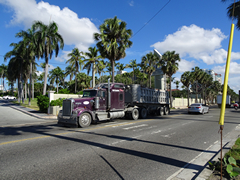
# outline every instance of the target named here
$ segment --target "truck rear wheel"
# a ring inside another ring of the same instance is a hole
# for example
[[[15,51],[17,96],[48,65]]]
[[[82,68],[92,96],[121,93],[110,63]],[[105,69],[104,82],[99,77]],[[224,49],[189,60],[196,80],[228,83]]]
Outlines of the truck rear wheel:
[[[144,119],[147,117],[147,109],[146,108],[142,108],[140,111],[140,116],[143,120]]]
[[[131,113],[131,117],[133,120],[137,120],[139,117],[139,113],[138,109],[133,109]]]
[[[83,113],[79,116],[78,121],[79,126],[83,128],[84,127],[88,127],[91,123],[92,119],[90,114],[88,113]]]

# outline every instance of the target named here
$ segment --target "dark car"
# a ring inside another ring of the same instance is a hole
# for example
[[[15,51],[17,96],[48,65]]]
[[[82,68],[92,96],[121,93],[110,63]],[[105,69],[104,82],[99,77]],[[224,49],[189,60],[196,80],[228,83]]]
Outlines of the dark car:
[[[204,104],[200,103],[193,103],[195,104],[191,104],[188,108],[188,112],[189,114],[192,113],[199,113],[204,114],[209,112],[209,107]]]

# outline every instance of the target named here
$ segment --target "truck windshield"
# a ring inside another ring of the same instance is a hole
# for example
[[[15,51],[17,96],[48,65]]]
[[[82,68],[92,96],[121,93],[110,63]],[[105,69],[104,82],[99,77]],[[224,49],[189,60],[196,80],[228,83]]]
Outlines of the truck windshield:
[[[95,90],[85,90],[87,91],[83,91],[83,97],[95,97],[97,93],[97,91]]]

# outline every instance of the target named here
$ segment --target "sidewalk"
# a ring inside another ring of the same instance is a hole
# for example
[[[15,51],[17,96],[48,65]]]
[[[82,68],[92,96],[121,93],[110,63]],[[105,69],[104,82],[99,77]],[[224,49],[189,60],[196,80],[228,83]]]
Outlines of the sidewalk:
[[[7,104],[8,102],[10,107],[22,112],[34,117],[41,119],[47,119],[45,120],[49,119],[51,120],[56,119],[57,121],[57,116],[51,114],[43,113],[39,111],[35,110],[25,107],[9,102],[5,101]]]

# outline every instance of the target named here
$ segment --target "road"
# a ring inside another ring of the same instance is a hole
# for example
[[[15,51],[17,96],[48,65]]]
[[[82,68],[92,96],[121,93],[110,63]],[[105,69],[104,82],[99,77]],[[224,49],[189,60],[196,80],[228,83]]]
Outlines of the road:
[[[40,120],[21,113],[1,103],[0,110],[1,123],[0,140],[0,179],[102,179],[107,180],[128,179],[132,180],[137,179],[167,179],[186,165],[204,151],[206,152],[210,146],[220,139],[218,122],[220,113],[219,108],[211,108],[209,113],[204,115],[191,114],[187,114],[186,110],[174,111],[169,115],[161,117],[159,116],[135,121],[118,119],[111,122],[108,121],[82,129],[61,127],[57,126],[56,121],[50,121]],[[225,135],[234,129],[239,123],[239,115],[240,111],[236,111],[232,108],[226,110],[225,123],[223,135]],[[196,170],[203,168],[198,165],[192,164],[191,169]],[[15,122],[16,126],[9,125],[10,122]],[[33,123],[29,125],[29,120]],[[28,125],[22,125],[26,122]],[[4,123],[8,123],[5,127]],[[4,119],[2,123],[2,116]]]

